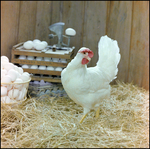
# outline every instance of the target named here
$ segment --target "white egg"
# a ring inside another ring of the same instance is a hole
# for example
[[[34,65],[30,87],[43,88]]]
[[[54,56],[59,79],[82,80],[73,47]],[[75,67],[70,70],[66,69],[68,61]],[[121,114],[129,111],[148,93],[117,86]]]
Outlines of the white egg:
[[[26,56],[24,55],[20,55],[18,59],[26,59]]]
[[[17,99],[18,100],[23,100],[24,97],[22,92],[21,90]]]
[[[37,50],[41,50],[45,49],[45,44],[41,42],[37,42],[35,46],[36,51]]]
[[[8,97],[12,99],[14,99],[18,97],[20,92],[18,89],[13,89],[8,92]]]
[[[18,67],[18,71],[21,75],[23,73],[23,69],[20,67]]]
[[[25,94],[26,96],[27,90],[26,88],[22,88],[22,92],[24,98]]]
[[[20,78],[24,81],[23,82],[29,81],[30,77],[31,76],[26,75],[28,74],[23,73]]]
[[[65,59],[61,59],[61,63],[67,63],[67,60]]]
[[[30,39],[29,41],[26,41],[23,45],[24,48],[29,50],[30,49],[34,48],[33,47],[33,43]]]
[[[46,41],[42,41],[43,44],[44,42],[45,48],[49,45],[48,44]]]
[[[33,65],[29,68],[32,69],[38,69],[38,65]]]
[[[22,68],[27,69],[29,68],[29,65],[24,64],[23,66],[22,64]]]
[[[57,67],[56,66],[55,71],[62,71],[62,68],[61,67]]]
[[[7,94],[7,88],[2,86],[1,87],[1,96],[6,96]]]
[[[22,89],[23,84],[19,84],[24,82],[23,81],[21,78],[17,78],[14,83],[17,83],[15,84],[14,84],[14,88],[16,88],[20,90]]]
[[[59,58],[52,58],[53,63],[54,62],[58,62],[59,60]]]
[[[4,56],[1,56],[1,62],[5,62],[9,63],[9,61],[8,57]]]
[[[7,70],[3,69],[1,69],[1,78],[2,78],[7,74]]]
[[[12,83],[12,80],[10,76],[8,75],[4,76],[1,80],[1,83]]]
[[[71,36],[75,36],[76,35],[76,31],[75,30],[71,28],[67,28],[65,31],[65,34]]]
[[[27,60],[34,60],[34,56],[27,56]]]
[[[44,57],[44,61],[51,61],[51,58],[47,57]]]
[[[54,71],[54,67],[50,66],[49,67],[48,65],[47,70],[52,71]]]
[[[39,68],[37,69],[42,70],[46,70],[46,66],[39,66]]]
[[[36,57],[37,62],[38,61],[42,61],[44,59],[41,57]]]
[[[14,64],[12,63],[4,63],[3,66],[4,69],[8,71],[8,70],[13,69],[14,69]]]
[[[7,74],[10,76],[12,81],[15,81],[18,75],[18,72],[13,69],[10,69]]]
[[[29,76],[30,78],[30,74],[28,72],[24,72],[23,74]]]
[[[4,103],[10,103],[11,101],[11,99],[7,96],[5,96],[1,98],[1,101]]]
[[[34,49],[36,46],[36,44],[42,42],[38,39],[34,39],[33,42]]]

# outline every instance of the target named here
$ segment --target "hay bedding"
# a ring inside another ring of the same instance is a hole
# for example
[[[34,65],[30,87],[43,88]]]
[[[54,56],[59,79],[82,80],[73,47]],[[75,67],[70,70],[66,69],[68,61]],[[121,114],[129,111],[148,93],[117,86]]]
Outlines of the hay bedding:
[[[96,112],[91,111],[81,125],[79,121],[82,115],[83,109],[71,100],[64,98],[60,98],[55,99],[46,95],[42,95],[38,100],[35,98],[29,98],[24,102],[17,106],[1,105],[1,147],[18,148],[54,148],[59,147],[70,148],[74,147],[75,148],[79,147],[90,148],[128,148],[132,147],[141,148],[149,148],[149,97],[148,92],[135,86],[131,84],[126,84],[118,82],[118,85],[112,85],[112,94],[110,99],[101,102],[101,108],[100,115],[97,121],[94,117]]]

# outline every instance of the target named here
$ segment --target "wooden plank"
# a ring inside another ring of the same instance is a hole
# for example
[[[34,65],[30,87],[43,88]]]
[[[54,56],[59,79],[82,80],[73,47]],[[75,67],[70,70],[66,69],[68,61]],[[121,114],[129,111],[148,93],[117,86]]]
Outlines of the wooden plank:
[[[52,11],[50,15],[51,15],[51,21],[48,27],[53,24],[59,22],[63,21],[61,19],[62,12],[61,5],[62,2],[60,1],[52,1],[52,5],[51,10]],[[58,43],[58,37],[54,37],[53,39],[49,39],[50,46],[51,45],[53,45]],[[49,30],[49,32],[47,33],[51,34],[55,34],[55,33]]]
[[[130,42],[131,29],[132,5],[132,1],[110,1],[108,5],[108,9],[107,22],[106,34],[111,38],[117,40],[121,55],[121,59],[118,66],[119,71],[118,72],[117,79],[121,81],[127,82],[128,78],[128,70],[129,60]]]
[[[61,75],[61,71],[50,71],[46,70],[32,69],[23,69],[25,73],[26,72],[35,74],[39,74],[50,75],[59,75],[60,76]]]
[[[51,20],[52,14],[51,16],[52,11],[51,6],[52,8],[51,4],[52,6],[52,1],[37,1],[37,6],[36,21],[35,37],[35,39],[38,39],[42,41],[47,41],[49,45],[50,43],[50,39],[48,38],[49,32],[49,28],[48,28],[51,22]]]
[[[131,39],[131,47],[130,56],[129,75],[129,82],[133,81],[134,84],[137,84],[142,87],[142,85],[145,89],[149,89],[149,63],[148,65],[149,57],[149,1],[134,1],[133,4],[133,16],[132,20],[133,20],[132,24]]]
[[[1,55],[4,55],[8,57],[10,61],[11,57],[11,50],[13,45],[17,44],[18,27],[19,17],[19,9],[20,1],[1,1]]]
[[[64,33],[65,35],[65,30],[68,28],[72,28],[76,30],[76,35],[73,37],[71,37],[70,46],[70,47],[75,46],[75,53],[73,54],[76,54],[78,50],[82,47],[83,41],[83,31],[84,15],[84,1],[63,1],[62,8],[63,8],[62,13],[62,20],[65,24],[64,29]],[[67,39],[66,41],[64,36],[63,41],[65,44],[69,41]]]
[[[61,83],[61,79],[56,79],[52,78],[54,79],[47,77],[38,77],[32,76],[31,79],[32,80],[40,81],[43,80],[47,82],[52,82]]]
[[[35,38],[35,27],[36,21],[37,5],[37,1],[21,1],[20,11],[19,24],[18,39],[18,43],[27,41],[28,40],[34,40]]]
[[[101,36],[105,35],[106,26],[106,22],[107,6],[107,1],[85,1],[85,11],[84,26],[83,41],[83,45],[81,46],[84,46],[92,50],[94,54],[94,56],[91,60],[91,61],[88,66],[95,66],[97,61],[98,61],[98,42]]]
[[[70,59],[71,52],[70,54],[59,55],[61,54],[51,54],[47,53],[33,52],[32,51],[30,52],[23,51],[17,50],[12,50],[15,55],[20,55],[33,56],[46,57],[59,58]]]
[[[17,59],[13,58],[12,61],[14,63],[21,64],[34,65],[50,66],[59,67],[66,67],[67,65],[67,63],[53,62],[43,61],[29,60],[25,60]]]

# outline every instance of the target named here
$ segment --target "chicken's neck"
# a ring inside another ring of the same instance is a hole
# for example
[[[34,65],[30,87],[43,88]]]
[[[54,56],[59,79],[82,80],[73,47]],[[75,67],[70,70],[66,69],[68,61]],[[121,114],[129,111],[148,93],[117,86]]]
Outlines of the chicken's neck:
[[[73,59],[72,59],[70,63],[68,64],[67,69],[71,71],[74,70],[79,69],[83,71],[86,71],[87,67],[86,63],[85,65],[82,65],[81,62],[81,58],[77,56]]]

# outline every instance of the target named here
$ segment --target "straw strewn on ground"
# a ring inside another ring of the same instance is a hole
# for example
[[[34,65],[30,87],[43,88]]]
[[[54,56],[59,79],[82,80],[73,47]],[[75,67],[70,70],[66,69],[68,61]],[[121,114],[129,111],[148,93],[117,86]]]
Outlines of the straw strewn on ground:
[[[82,124],[79,124],[79,121],[82,115],[83,110],[82,107],[76,104],[71,100],[64,98],[59,98],[55,99],[46,95],[42,95],[37,101],[36,98],[29,98],[24,102],[17,106],[15,105],[13,106],[1,104],[1,147],[26,148],[44,148],[65,147],[69,148],[76,147],[115,148],[128,148],[132,147],[141,148],[149,147],[149,95],[146,91],[131,84],[125,84],[118,81],[118,85],[113,85],[112,88],[111,98],[101,102],[101,107],[99,119],[95,119],[95,111],[91,111],[85,119]]]

